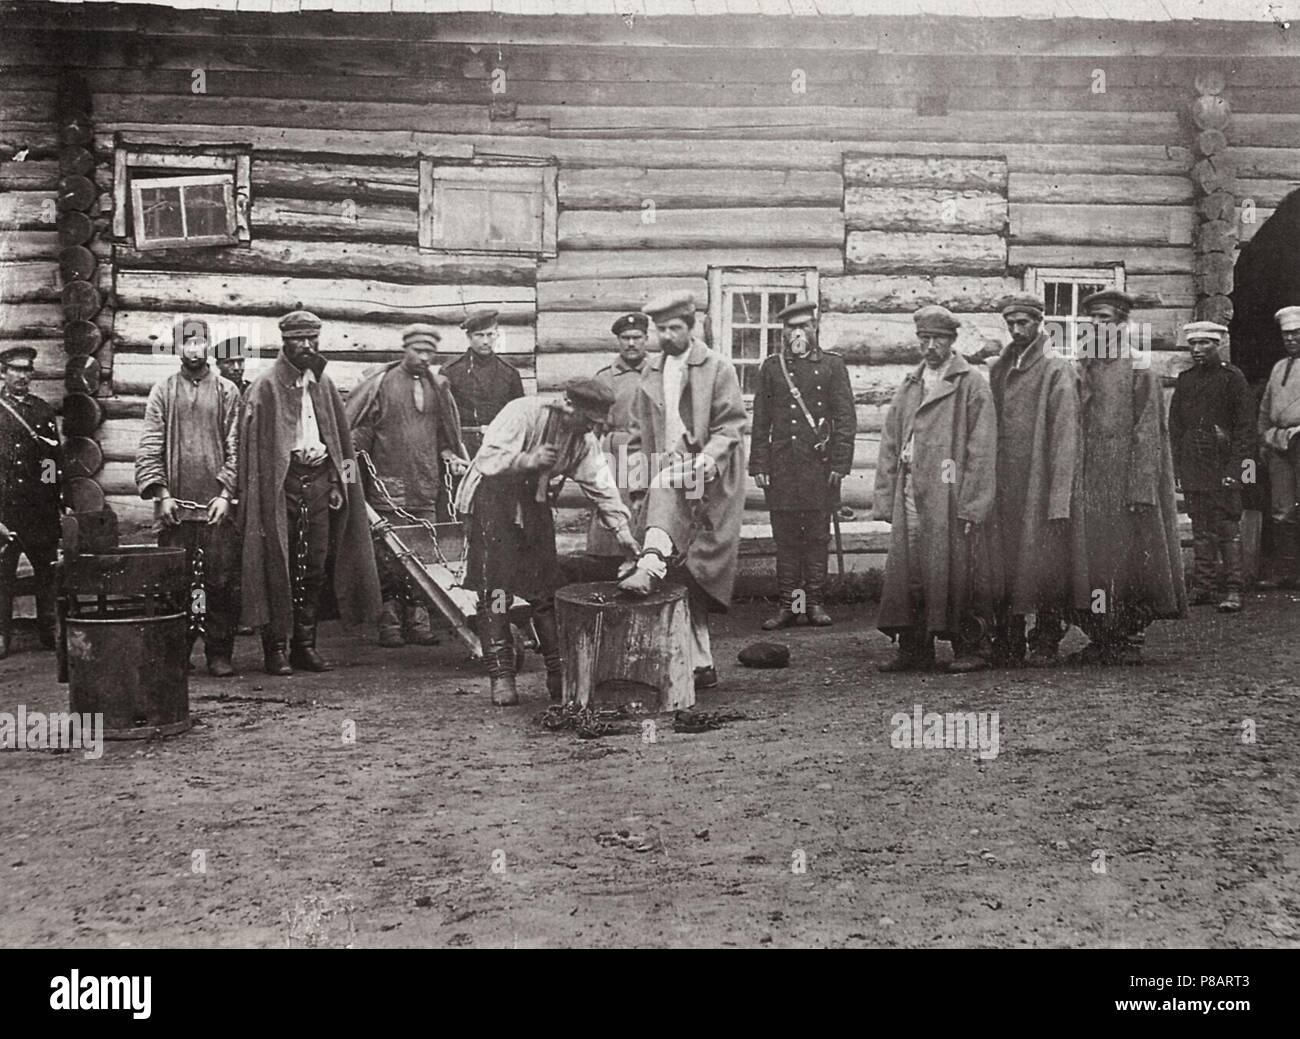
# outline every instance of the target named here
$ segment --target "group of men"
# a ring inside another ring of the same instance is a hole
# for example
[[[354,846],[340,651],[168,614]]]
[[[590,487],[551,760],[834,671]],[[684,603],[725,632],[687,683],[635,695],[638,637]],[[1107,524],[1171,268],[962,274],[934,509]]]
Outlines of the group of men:
[[[326,608],[352,621],[378,620],[381,646],[437,642],[425,604],[409,588],[400,565],[374,552],[365,503],[384,516],[427,522],[463,518],[468,548],[464,585],[479,594],[478,624],[495,704],[517,703],[511,606],[526,599],[552,697],[559,697],[561,664],[553,596],[561,581],[552,510],[561,485],[572,479],[595,506],[587,551],[609,561],[623,593],[648,596],[667,578],[687,585],[696,688],[717,685],[708,616],[728,608],[735,581],[747,472],[765,492],[775,541],[780,604],[763,628],[832,624],[824,603],[830,520],[853,462],[856,411],[844,360],[819,348],[816,303],[801,300],[780,311],[781,339],[757,372],[749,450],[743,433],[750,420],[734,365],[695,336],[696,300],[676,293],[614,322],[618,359],[592,377],[572,380],[559,398],[525,397],[518,371],[496,354],[497,313],[483,310],[466,318],[467,353],[435,372],[442,331],[421,323],[404,329],[402,357],[365,377],[345,402],[323,367],[319,318],[297,310],[279,321],[282,347],[274,363],[249,384],[243,380],[243,342],[213,344],[205,322],[182,319],[174,330],[180,368],[150,393],[135,471],[139,493],[155,502],[159,543],[185,548],[206,603],[201,627],[210,674],[229,676],[237,627],[259,631],[268,674],[329,670],[316,647],[317,622]],[[961,322],[943,306],[923,306],[914,316],[921,363],[899,385],[885,418],[876,473],[874,515],[892,526],[878,626],[899,644],[883,671],[930,669],[936,637],[953,642],[952,671],[1055,662],[1067,626],[1078,623],[1091,641],[1076,657],[1083,663],[1140,663],[1144,628],[1155,619],[1183,617],[1187,602],[1176,522],[1175,483],[1181,481],[1196,545],[1192,598],[1234,613],[1242,608],[1241,487],[1251,481],[1257,431],[1267,456],[1285,587],[1296,584],[1300,440],[1300,306],[1278,312],[1288,357],[1275,368],[1256,416],[1243,376],[1219,354],[1227,329],[1207,321],[1185,326],[1194,365],[1180,376],[1166,417],[1158,376],[1127,350],[1093,351],[1073,362],[1056,350],[1038,298],[1015,295],[1000,308],[1012,341],[990,362],[987,378],[953,349]],[[20,549],[36,568],[41,641],[54,640],[52,563],[57,545],[58,445],[52,408],[28,392],[33,361],[29,347],[1,354],[0,433],[20,451],[5,460],[0,555],[0,656],[8,649],[9,590]],[[1122,342],[1133,299],[1107,289],[1082,302],[1101,342]]]

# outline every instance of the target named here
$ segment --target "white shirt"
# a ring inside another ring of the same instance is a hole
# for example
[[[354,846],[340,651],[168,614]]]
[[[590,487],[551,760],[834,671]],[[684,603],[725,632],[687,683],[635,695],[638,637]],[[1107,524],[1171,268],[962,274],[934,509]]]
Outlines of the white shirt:
[[[665,410],[665,450],[670,452],[682,450],[682,438],[686,430],[681,417],[680,404],[686,365],[686,351],[679,355],[663,354],[663,379]]]
[[[320,437],[319,428],[309,387],[317,381],[314,373],[309,369],[302,372],[294,385],[302,389],[302,403],[292,453],[298,460],[310,465],[318,464],[327,455],[327,449]]]
[[[940,381],[946,374],[951,364],[952,354],[938,369],[923,364],[921,374],[923,390],[922,404],[932,396]],[[901,459],[909,464],[912,460],[914,436],[910,436],[901,454]]]

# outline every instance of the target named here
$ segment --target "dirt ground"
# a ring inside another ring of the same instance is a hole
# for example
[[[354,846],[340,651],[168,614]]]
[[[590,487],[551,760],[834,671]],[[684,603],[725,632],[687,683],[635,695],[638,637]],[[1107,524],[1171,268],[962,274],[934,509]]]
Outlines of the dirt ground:
[[[709,733],[680,734],[662,717],[654,730],[587,740],[537,724],[547,701],[538,657],[521,679],[522,707],[492,708],[484,680],[456,643],[388,651],[330,624],[320,644],[339,667],[329,675],[272,679],[260,673],[254,639],[240,640],[238,680],[193,679],[189,695],[198,724],[189,735],[154,743],[112,743],[98,762],[74,753],[19,751],[0,754],[0,944],[8,946],[757,946],[1300,946],[1300,597],[1271,593],[1229,619],[1199,607],[1190,621],[1151,628],[1144,668],[883,676],[874,671],[889,645],[871,626],[875,606],[838,607],[835,628],[782,633],[795,658],[790,670],[746,671],[734,662],[769,607],[745,603],[722,622],[715,644],[723,682],[698,705],[745,715]],[[990,761],[969,750],[892,748],[891,715],[924,711],[998,711],[1001,753]],[[0,666],[0,710],[67,710],[66,688],[54,682],[52,657],[23,647]],[[1254,721],[1255,743],[1243,742],[1243,721]]]

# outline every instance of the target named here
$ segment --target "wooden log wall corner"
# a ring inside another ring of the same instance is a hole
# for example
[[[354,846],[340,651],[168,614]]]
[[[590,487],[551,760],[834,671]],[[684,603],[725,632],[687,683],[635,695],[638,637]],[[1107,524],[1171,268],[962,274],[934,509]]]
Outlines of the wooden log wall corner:
[[[1198,95],[1190,104],[1190,118],[1194,150],[1198,158],[1191,171],[1196,193],[1196,212],[1194,234],[1194,280],[1196,299],[1194,310],[1196,319],[1228,323],[1234,312],[1231,298],[1238,233],[1238,215],[1235,165],[1229,150],[1226,131],[1231,119],[1231,105],[1224,95],[1225,77],[1218,69],[1206,69],[1196,75],[1193,83]]]
[[[59,176],[57,196],[61,296],[66,367],[62,419],[65,465],[65,504],[75,511],[97,511],[104,507],[104,495],[97,478],[103,466],[102,450],[93,435],[103,419],[103,410],[96,397],[100,390],[100,362],[97,355],[105,339],[95,319],[105,304],[96,279],[98,261],[93,250],[99,192],[95,183],[90,88],[78,74],[66,71],[60,78],[56,102],[59,121]]]

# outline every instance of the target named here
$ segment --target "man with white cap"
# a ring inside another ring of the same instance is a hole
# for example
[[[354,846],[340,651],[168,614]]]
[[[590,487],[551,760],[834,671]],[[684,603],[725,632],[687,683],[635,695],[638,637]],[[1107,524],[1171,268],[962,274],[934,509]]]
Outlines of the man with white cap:
[[[1240,522],[1242,511],[1242,483],[1249,479],[1246,461],[1254,456],[1253,402],[1243,373],[1224,359],[1220,352],[1229,329],[1213,321],[1196,321],[1185,325],[1183,330],[1192,355],[1193,366],[1179,374],[1170,405],[1169,426],[1175,474],[1181,486],[1193,530],[1194,564],[1190,604],[1217,604],[1220,612],[1239,613],[1244,585],[1243,558]]]
[[[362,381],[347,399],[346,408],[354,449],[361,461],[367,500],[383,518],[398,523],[420,520],[430,523],[455,519],[443,489],[443,464],[456,476],[465,473],[469,464],[449,381],[432,369],[441,335],[435,326],[416,323],[403,329],[403,358],[385,365]],[[376,555],[383,601],[379,622],[379,645],[397,648],[407,643],[430,645],[437,643],[426,604],[408,586],[405,573],[385,552]]]
[[[1273,367],[1262,397],[1258,417],[1258,429],[1270,482],[1270,506],[1274,529],[1274,543],[1277,547],[1278,571],[1275,577],[1259,582],[1262,588],[1295,588],[1297,584],[1297,539],[1300,535],[1300,372],[1300,306],[1287,306],[1276,313],[1286,356]]]

